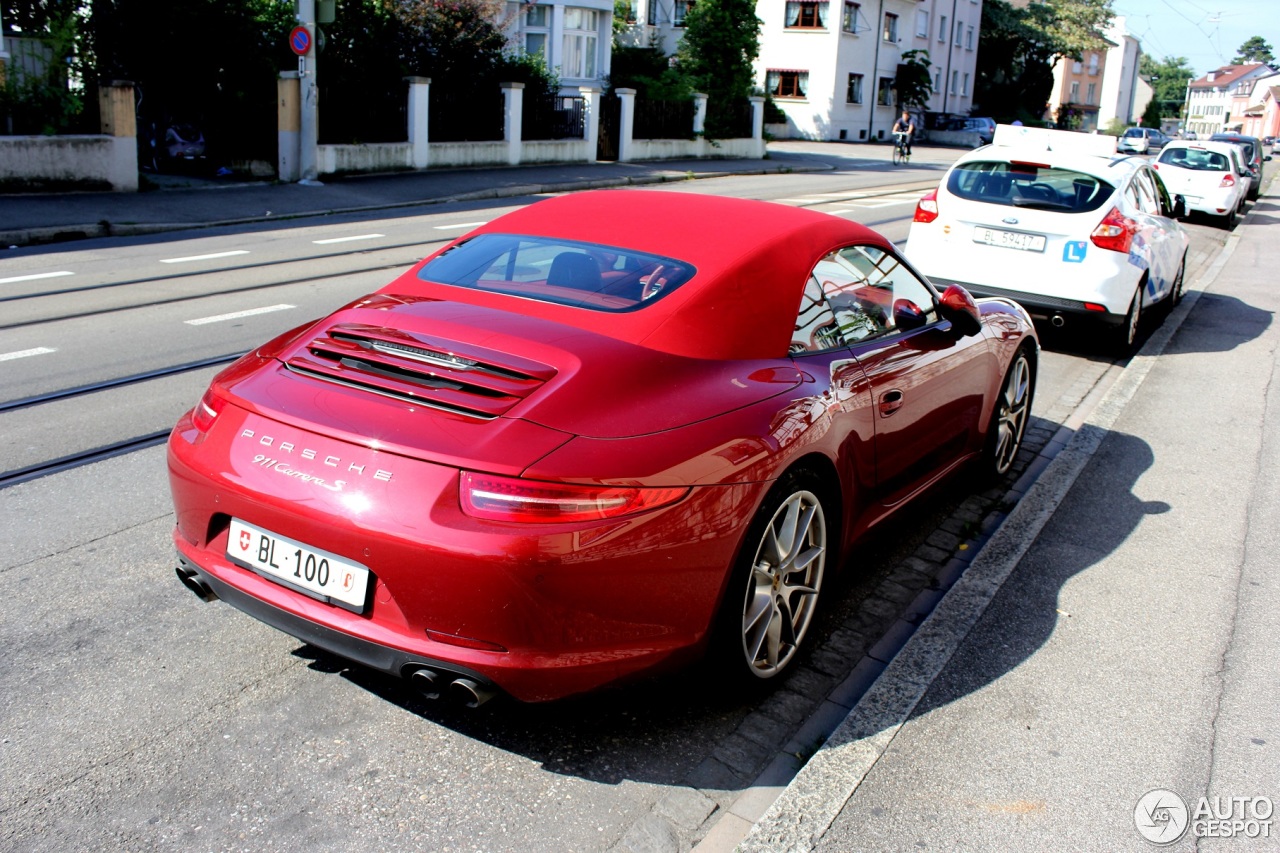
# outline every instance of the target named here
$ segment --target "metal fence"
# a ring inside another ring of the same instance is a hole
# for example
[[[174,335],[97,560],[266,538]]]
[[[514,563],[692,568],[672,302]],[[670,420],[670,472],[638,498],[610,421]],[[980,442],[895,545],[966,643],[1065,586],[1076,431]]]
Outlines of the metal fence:
[[[649,140],[660,139],[694,139],[693,125],[695,106],[692,100],[675,100],[643,99],[637,98],[634,107],[634,127],[633,138]]]
[[[352,86],[342,81],[325,83],[321,78],[318,140],[320,144],[347,144],[403,142],[408,139],[406,86],[402,83],[382,89],[374,89],[366,85]]]
[[[495,85],[490,91],[466,91],[446,90],[442,87],[432,87],[429,100],[429,139],[433,142],[467,142],[500,141],[504,138],[503,127],[504,97],[502,90]]]
[[[585,99],[580,96],[570,96],[530,97],[527,92],[522,109],[522,140],[584,139],[586,135],[586,110]]]

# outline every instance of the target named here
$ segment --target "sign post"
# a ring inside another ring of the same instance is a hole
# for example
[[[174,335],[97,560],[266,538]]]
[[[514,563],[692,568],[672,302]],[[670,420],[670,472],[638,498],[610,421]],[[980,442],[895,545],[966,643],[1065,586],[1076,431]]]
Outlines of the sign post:
[[[317,80],[318,66],[315,39],[315,0],[298,0],[298,26],[294,27],[289,36],[289,47],[299,58],[300,91],[299,153],[300,185],[319,185],[317,161],[318,133],[318,105],[319,93]]]

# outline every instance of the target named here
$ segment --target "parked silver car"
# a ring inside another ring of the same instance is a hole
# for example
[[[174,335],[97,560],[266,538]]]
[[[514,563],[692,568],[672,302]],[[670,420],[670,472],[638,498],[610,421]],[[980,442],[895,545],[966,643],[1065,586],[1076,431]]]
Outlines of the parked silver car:
[[[1158,128],[1140,127],[1134,127],[1126,130],[1120,138],[1117,145],[1117,151],[1123,153],[1149,154],[1158,152],[1172,140]]]

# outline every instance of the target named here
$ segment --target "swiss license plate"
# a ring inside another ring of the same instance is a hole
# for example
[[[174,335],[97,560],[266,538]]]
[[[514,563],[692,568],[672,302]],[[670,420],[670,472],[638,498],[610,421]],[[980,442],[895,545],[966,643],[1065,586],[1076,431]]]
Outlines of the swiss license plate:
[[[982,227],[976,227],[974,234],[974,241],[988,245],[1029,251],[1044,252],[1047,238],[1043,235],[1009,231]]]
[[[232,518],[226,555],[235,562],[257,571],[268,577],[361,612],[366,602],[369,571],[365,566],[236,519]]]

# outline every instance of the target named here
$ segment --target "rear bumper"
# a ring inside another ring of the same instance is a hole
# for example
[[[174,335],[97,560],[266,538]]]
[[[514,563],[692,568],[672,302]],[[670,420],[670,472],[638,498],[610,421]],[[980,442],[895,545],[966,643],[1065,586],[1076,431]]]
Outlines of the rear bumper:
[[[1033,320],[1050,321],[1055,317],[1074,317],[1109,326],[1118,326],[1124,322],[1125,314],[1098,311],[1087,308],[1084,302],[1056,297],[1033,294],[931,276],[930,280],[941,289],[955,283],[963,287],[976,297],[999,297],[1015,301],[1024,308]]]

